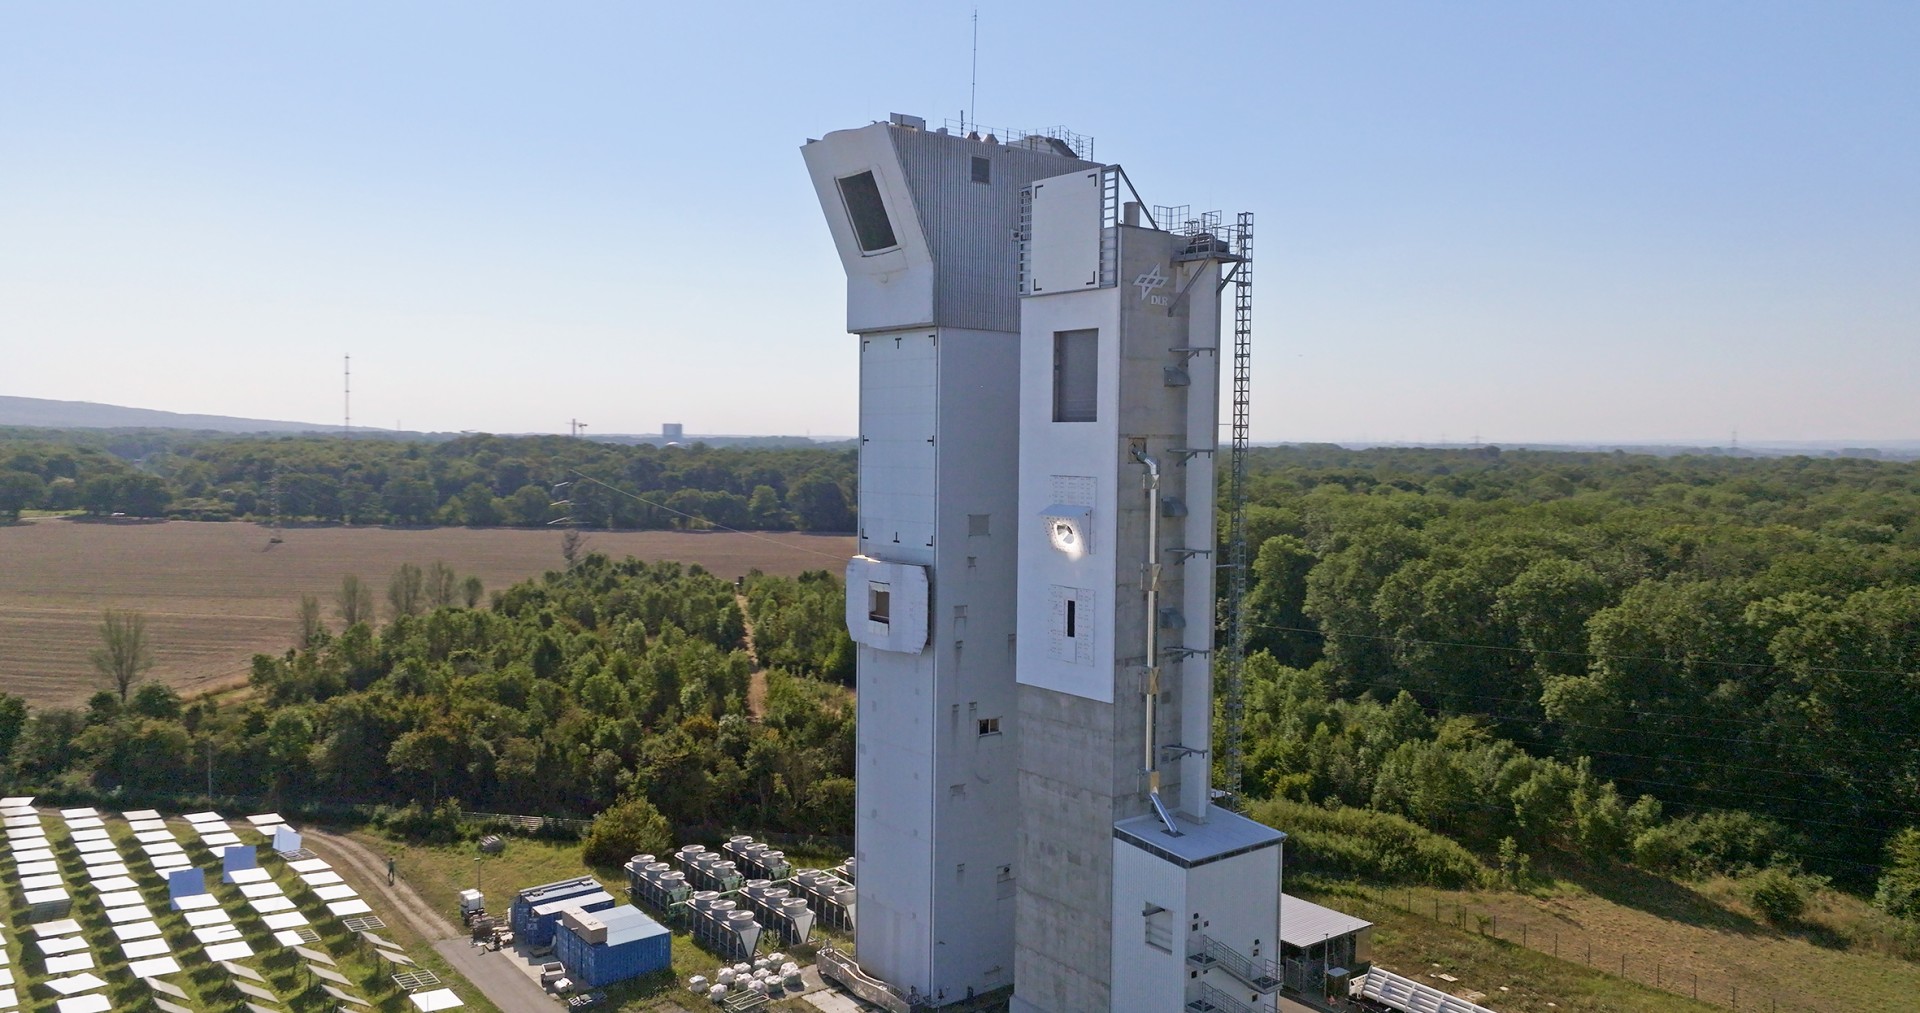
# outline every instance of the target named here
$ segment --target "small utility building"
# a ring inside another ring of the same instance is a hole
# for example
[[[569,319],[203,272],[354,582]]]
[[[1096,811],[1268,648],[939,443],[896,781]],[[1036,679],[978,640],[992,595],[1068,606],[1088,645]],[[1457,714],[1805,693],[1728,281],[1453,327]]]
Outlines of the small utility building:
[[[562,912],[568,908],[600,910],[614,906],[614,900],[593,877],[578,877],[573,879],[522,889],[515,897],[509,909],[509,923],[517,937],[535,946],[550,945]]]
[[[554,939],[555,954],[575,980],[590,987],[600,987],[668,968],[671,961],[671,932],[634,906],[622,905],[593,913],[574,909],[563,912]]]
[[[1371,922],[1283,893],[1281,897],[1280,931],[1282,944],[1281,951],[1288,986],[1300,992],[1323,995],[1330,984],[1336,994],[1344,994],[1347,980],[1365,973],[1371,964]]]

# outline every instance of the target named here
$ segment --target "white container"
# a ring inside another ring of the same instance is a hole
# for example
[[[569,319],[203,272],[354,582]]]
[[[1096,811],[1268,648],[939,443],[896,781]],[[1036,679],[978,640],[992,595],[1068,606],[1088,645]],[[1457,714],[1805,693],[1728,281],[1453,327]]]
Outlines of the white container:
[[[728,992],[728,988],[724,985],[716,984],[709,989],[707,994],[709,999],[716,1004],[722,1004]]]
[[[696,993],[701,993],[706,991],[709,985],[709,979],[702,975],[695,975],[689,979],[688,984],[689,990]]]
[[[737,976],[731,967],[723,967],[718,971],[715,979],[718,984],[723,985],[731,985],[735,980]]]

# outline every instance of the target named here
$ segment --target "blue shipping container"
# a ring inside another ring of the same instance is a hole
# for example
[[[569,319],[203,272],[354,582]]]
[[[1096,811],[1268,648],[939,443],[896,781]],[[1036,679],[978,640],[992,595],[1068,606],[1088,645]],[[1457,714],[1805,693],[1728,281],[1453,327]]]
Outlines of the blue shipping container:
[[[591,912],[602,911],[613,907],[617,902],[611,894],[600,891],[595,893],[570,897],[550,902],[533,908],[523,938],[533,945],[542,946],[552,944],[563,913],[570,910]]]
[[[525,935],[535,907],[565,898],[600,892],[602,888],[598,882],[589,876],[576,878],[524,889],[517,894],[509,909],[509,925],[518,936]]]
[[[671,936],[669,930],[630,904],[583,915],[563,916],[554,937],[555,954],[576,981],[588,987],[600,987],[668,968],[671,962]]]

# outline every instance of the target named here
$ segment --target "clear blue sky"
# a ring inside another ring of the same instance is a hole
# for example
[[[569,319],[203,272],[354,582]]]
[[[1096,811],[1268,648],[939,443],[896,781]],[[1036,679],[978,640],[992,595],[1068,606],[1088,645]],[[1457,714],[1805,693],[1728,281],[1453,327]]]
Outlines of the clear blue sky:
[[[327,423],[340,417],[340,355],[353,354],[356,423],[437,430],[562,431],[573,416],[600,432],[651,432],[670,419],[695,432],[852,432],[855,365],[838,267],[796,149],[807,137],[903,111],[941,121],[967,104],[971,3],[15,3],[0,5],[0,393]],[[1908,3],[1257,3],[1089,5],[982,1],[977,119],[1012,126],[1064,124],[1096,138],[1096,156],[1122,163],[1150,201],[1259,214],[1255,432],[1257,439],[1718,440],[1920,438],[1920,6]]]

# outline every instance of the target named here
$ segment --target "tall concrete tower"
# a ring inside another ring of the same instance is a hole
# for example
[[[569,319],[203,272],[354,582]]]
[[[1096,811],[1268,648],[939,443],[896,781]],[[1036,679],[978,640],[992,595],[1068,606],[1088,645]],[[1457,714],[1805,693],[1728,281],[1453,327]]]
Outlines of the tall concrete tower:
[[[920,1004],[935,1006],[1012,985],[1019,806],[1014,718],[1015,542],[1027,524],[1017,505],[1021,363],[1016,232],[1023,188],[1036,180],[1094,166],[1058,138],[1034,137],[1011,141],[927,129],[921,118],[895,114],[888,122],[831,133],[801,149],[847,275],[848,330],[859,336],[859,553],[847,565],[847,624],[858,647],[856,794],[857,957],[862,968]]]
[[[1222,352],[1219,303],[1223,269],[1240,261],[1230,237],[1250,221],[1222,230],[1217,215],[1144,214],[1118,165],[1076,170],[1035,182],[1023,193],[1017,657],[1021,832],[1013,1009],[1018,1013],[1081,1013],[1098,1010],[1271,1010],[1278,988],[1280,859],[1283,834],[1214,805],[1210,788],[1215,546],[1215,470]]]

